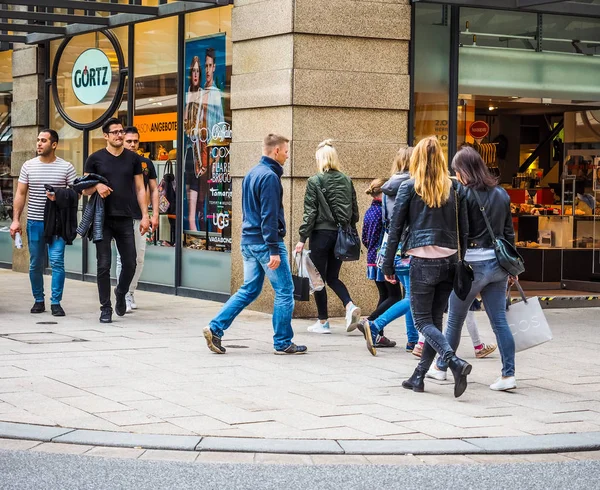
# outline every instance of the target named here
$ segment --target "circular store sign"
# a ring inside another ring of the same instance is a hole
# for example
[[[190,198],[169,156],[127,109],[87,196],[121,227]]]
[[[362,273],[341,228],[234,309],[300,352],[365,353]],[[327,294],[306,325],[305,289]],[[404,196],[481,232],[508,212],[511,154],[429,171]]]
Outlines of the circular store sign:
[[[112,31],[107,30],[65,38],[56,52],[51,73],[51,92],[56,109],[69,126],[81,130],[92,130],[101,126],[106,119],[113,116],[120,106],[123,96],[127,71],[123,54],[118,38]]]
[[[86,105],[91,105],[101,102],[106,96],[109,91],[112,80],[112,66],[107,55],[100,49],[92,48],[85,51],[78,57],[74,64],[72,74],[72,87],[75,95],[80,102]]]
[[[486,137],[489,133],[489,127],[487,123],[483,121],[476,121],[471,124],[469,128],[469,132],[470,136],[477,140],[478,139],[482,139]]]

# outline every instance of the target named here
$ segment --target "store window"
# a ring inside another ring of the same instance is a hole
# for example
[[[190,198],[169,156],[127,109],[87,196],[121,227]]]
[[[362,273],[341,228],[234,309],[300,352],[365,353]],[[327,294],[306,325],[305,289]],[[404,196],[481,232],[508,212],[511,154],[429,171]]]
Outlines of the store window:
[[[448,6],[427,4],[417,4],[412,6],[415,12],[415,45],[414,68],[415,77],[414,84],[415,88],[414,99],[414,145],[423,138],[433,135],[437,135],[447,158],[448,142],[448,129],[449,107],[448,103],[449,83],[450,35],[450,10]]]
[[[177,48],[178,17],[168,17],[163,19],[135,24],[135,58],[134,62],[135,84],[135,113],[133,121],[140,134],[140,146],[139,153],[152,161],[156,171],[159,184],[165,176],[176,175],[177,130],[177,85],[178,81]],[[147,244],[144,269],[140,281],[149,283],[174,286],[175,277],[176,211],[176,199],[180,197],[176,194],[171,200],[169,208],[161,210],[150,209],[150,213],[159,213],[159,228],[153,233],[149,233],[146,238]]]
[[[183,229],[182,286],[220,292],[229,292],[230,280],[231,221],[236,218],[232,216],[232,191],[230,171],[229,146],[231,139],[231,124],[230,91],[232,46],[231,35],[231,6],[186,15],[185,66],[185,105],[183,119],[184,142],[182,160],[184,164],[184,184],[182,189],[184,202]]]
[[[12,132],[11,123],[12,81],[12,51],[0,52],[0,262],[12,264],[12,255],[13,243],[10,237],[9,228],[12,221],[13,199],[13,180],[11,172]]]

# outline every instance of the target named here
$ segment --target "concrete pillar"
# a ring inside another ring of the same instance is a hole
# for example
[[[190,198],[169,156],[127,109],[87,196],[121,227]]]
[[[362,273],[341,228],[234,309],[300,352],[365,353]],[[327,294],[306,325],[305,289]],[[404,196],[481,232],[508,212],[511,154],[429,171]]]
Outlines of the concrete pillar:
[[[11,158],[11,174],[14,178],[14,187],[16,191],[18,177],[23,163],[35,156],[36,139],[45,118],[44,109],[44,50],[34,45],[14,44],[13,53],[13,99],[11,111],[11,120],[13,139],[13,144]],[[13,249],[13,271],[27,272],[29,268],[29,257],[25,232],[26,212],[24,212],[22,218],[24,246],[21,250]]]
[[[408,74],[411,7],[408,0],[327,0],[236,0],[233,12],[233,71],[231,93],[233,116],[232,171],[234,191],[234,231],[235,243],[232,258],[232,292],[241,285],[243,276],[242,260],[239,251],[239,238],[241,234],[241,181],[247,170],[255,164],[261,152],[261,140],[268,132],[278,132],[291,138],[291,158],[285,168],[283,181],[288,233],[286,244],[290,250],[298,240],[298,229],[302,221],[304,192],[307,178],[317,172],[314,154],[319,141],[332,137],[339,152],[343,171],[352,177],[358,195],[361,219],[371,200],[364,192],[372,178],[388,177],[392,160],[398,148],[406,142],[410,91]],[[375,285],[366,280],[366,253],[360,261],[344,264],[341,277],[348,287],[355,302],[367,312],[375,308],[377,297]],[[268,287],[253,307],[263,311],[272,311],[273,290]],[[316,307],[312,302],[297,304],[295,314],[300,317],[316,316]],[[342,304],[329,289],[331,316],[343,316]]]

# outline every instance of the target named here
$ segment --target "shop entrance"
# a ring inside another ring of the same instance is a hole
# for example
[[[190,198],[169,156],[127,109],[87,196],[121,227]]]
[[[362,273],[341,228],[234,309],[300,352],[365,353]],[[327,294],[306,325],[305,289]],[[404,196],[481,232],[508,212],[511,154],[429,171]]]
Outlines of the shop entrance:
[[[597,200],[600,196],[600,103],[511,96],[489,96],[458,94],[457,148],[468,145],[477,149],[493,174],[497,176],[510,195],[517,245],[527,264],[527,271],[520,277],[528,289],[600,291],[600,206]]]

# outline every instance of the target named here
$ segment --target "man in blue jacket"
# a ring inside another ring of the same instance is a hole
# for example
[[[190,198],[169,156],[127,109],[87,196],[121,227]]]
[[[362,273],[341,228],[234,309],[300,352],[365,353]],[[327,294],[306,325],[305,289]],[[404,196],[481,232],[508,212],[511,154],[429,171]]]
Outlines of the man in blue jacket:
[[[242,202],[243,216],[241,250],[244,262],[244,284],[226,303],[218,314],[203,331],[209,349],[218,354],[224,354],[227,350],[220,344],[223,334],[240,312],[257,298],[262,290],[265,274],[268,278],[275,292],[273,314],[274,344],[275,354],[283,355],[304,354],[307,350],[306,346],[297,345],[292,342],[293,334],[291,320],[294,307],[293,284],[287,251],[283,241],[286,233],[286,226],[283,207],[283,191],[281,180],[284,165],[288,158],[289,150],[289,140],[281,135],[270,134],[263,140],[263,155],[259,163],[248,172],[242,183]]]

